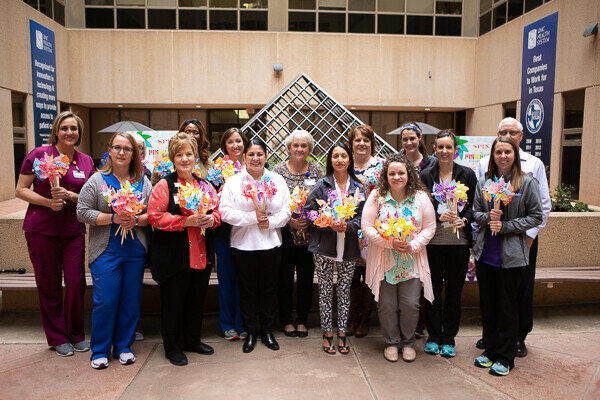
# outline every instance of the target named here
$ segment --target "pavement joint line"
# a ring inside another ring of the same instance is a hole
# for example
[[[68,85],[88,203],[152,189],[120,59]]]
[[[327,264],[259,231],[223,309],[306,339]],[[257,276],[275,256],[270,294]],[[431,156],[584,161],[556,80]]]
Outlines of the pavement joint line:
[[[358,356],[357,355],[355,345],[352,343],[351,336],[348,340],[352,346],[351,348],[352,352],[352,354],[358,365],[361,371],[369,389],[371,393],[373,399],[378,400],[380,400],[379,399],[370,381],[367,376],[366,372]]]
[[[447,363],[467,380],[475,385],[475,386],[482,387],[492,392],[502,398],[508,400],[515,400],[515,398],[502,391],[482,380],[469,373],[467,370],[463,369],[460,365],[453,363],[451,359],[444,358],[443,361]],[[478,367],[473,366],[474,368]]]
[[[119,396],[119,398],[123,397],[123,396],[138,375],[139,375],[149,362],[155,353],[158,346],[157,344],[153,344],[153,346],[146,359],[138,371],[132,378],[130,382],[128,383]]]
[[[600,362],[597,362],[597,366],[596,370],[585,391],[582,397],[582,400],[585,399],[589,398],[591,399],[592,390],[595,389],[591,386],[595,386],[594,383],[598,377],[599,379],[600,377]]]

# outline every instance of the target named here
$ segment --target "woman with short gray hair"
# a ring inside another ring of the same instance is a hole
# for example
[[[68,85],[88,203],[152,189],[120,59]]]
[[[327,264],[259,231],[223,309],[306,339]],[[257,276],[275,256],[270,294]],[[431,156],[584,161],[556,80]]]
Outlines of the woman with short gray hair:
[[[278,293],[279,315],[284,334],[291,337],[306,337],[308,333],[306,325],[313,293],[314,262],[311,254],[308,250],[310,235],[304,211],[299,207],[294,211],[286,229],[281,229],[283,246],[281,263],[279,272]],[[311,190],[317,181],[323,177],[323,170],[317,162],[307,160],[314,146],[313,136],[305,130],[294,130],[284,141],[290,155],[289,159],[275,166],[274,171],[283,176],[291,194],[296,186],[303,190]],[[296,268],[297,276],[297,315],[295,322],[292,314],[293,302],[294,268]]]

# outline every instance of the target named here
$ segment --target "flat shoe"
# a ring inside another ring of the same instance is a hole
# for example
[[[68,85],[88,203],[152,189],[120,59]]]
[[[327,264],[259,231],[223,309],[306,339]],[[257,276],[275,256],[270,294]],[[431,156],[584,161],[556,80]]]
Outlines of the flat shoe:
[[[193,352],[204,355],[210,355],[214,354],[214,349],[210,346],[204,343],[200,342],[199,342],[195,345],[184,348],[184,351],[188,351]]]
[[[178,366],[184,366],[188,364],[188,362],[187,358],[183,352],[179,351],[173,351],[166,354],[166,358],[170,361],[171,364]]]
[[[384,357],[387,361],[392,362],[397,362],[399,358],[398,352],[398,348],[395,346],[389,346],[385,348],[384,353]]]
[[[405,362],[412,362],[415,360],[416,356],[416,350],[415,352],[414,348],[404,347],[402,350],[402,357]]]
[[[302,338],[309,336],[308,335],[308,331],[300,331],[296,330],[295,333],[296,331],[296,336]]]

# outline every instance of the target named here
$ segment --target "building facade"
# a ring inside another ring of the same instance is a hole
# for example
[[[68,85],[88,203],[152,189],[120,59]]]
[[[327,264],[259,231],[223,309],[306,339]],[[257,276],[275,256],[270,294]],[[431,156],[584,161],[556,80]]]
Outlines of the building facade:
[[[57,93],[60,110],[70,109],[80,114],[87,126],[80,149],[97,159],[105,151],[109,135],[96,132],[118,120],[135,120],[156,129],[175,129],[184,120],[194,116],[206,124],[214,150],[224,129],[242,125],[301,72],[305,74],[397,148],[398,137],[384,135],[405,121],[417,120],[468,135],[494,135],[501,118],[520,115],[523,26],[558,11],[558,24],[550,181],[551,189],[561,182],[577,185],[579,200],[600,206],[600,176],[590,173],[600,153],[600,141],[595,138],[600,129],[600,41],[597,35],[582,37],[585,27],[600,21],[600,3],[596,0],[475,0],[453,1],[419,0],[111,0],[5,0],[0,7],[0,146],[5,156],[0,159],[0,201],[14,197],[15,177],[23,155],[34,147],[33,110],[29,23],[30,18],[55,32],[56,49]],[[274,71],[274,64],[281,64],[283,71]]]

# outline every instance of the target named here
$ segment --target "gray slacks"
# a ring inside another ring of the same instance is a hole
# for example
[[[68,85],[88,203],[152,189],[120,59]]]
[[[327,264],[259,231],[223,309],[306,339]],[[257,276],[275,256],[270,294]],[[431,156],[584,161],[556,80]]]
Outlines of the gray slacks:
[[[387,346],[401,345],[403,347],[414,347],[415,335],[415,331],[419,318],[419,302],[422,286],[420,279],[416,278],[395,284],[389,284],[384,278],[381,282],[378,305],[378,312],[382,334],[385,340]]]

